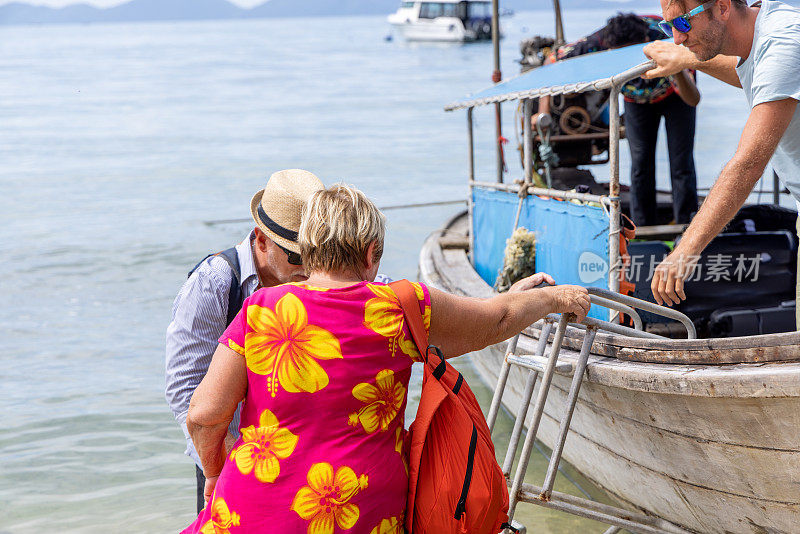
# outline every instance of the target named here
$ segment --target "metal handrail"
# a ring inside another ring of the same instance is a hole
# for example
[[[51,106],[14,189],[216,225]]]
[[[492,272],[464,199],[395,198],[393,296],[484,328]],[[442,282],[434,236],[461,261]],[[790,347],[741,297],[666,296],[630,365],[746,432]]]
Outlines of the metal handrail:
[[[623,304],[678,321],[683,324],[687,331],[688,339],[697,339],[696,327],[689,317],[682,313],[672,309],[630,296],[599,288],[588,287],[589,294]]]
[[[570,322],[568,326],[585,331],[587,327],[590,327],[621,335],[645,339],[668,339],[664,336],[661,336],[653,333],[635,329],[622,325],[590,317],[585,317],[581,323]],[[550,314],[546,318],[553,322],[558,322],[561,316],[558,314]]]
[[[635,330],[643,330],[643,323],[641,318],[634,308],[616,301],[600,296],[590,294],[590,299],[591,303],[627,314],[632,318]]]
[[[511,340],[498,380],[487,422],[491,431],[494,425],[511,365],[528,369],[528,375],[503,466],[503,473],[510,487],[508,517],[513,519],[518,502],[525,502],[537,504],[606,523],[612,526],[605,534],[617,532],[620,527],[640,534],[672,533],[689,534],[685,530],[667,521],[577,497],[566,498],[561,494],[553,491],[556,477],[574,412],[596,334],[601,329],[643,337],[661,337],[655,335],[597,319],[585,318],[582,324],[574,324],[575,314],[565,313],[560,315],[550,314],[545,319],[535,352],[531,358],[515,354],[520,333]],[[561,348],[568,325],[584,329],[584,337],[576,360],[566,401],[542,486],[533,486],[524,482],[531,454],[543,415],[554,373],[557,369]],[[525,437],[520,458],[512,480],[511,472],[525,421],[528,421],[528,431]],[[550,354],[544,363],[542,361],[554,323],[558,323],[550,348]],[[538,378],[541,382],[530,419],[527,414]]]

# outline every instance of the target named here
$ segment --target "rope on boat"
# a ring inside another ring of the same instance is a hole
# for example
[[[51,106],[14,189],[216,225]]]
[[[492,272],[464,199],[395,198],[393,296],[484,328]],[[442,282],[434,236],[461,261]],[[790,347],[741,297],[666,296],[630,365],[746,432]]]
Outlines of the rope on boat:
[[[505,158],[504,145],[508,143],[508,139],[500,135],[498,139],[498,145],[500,150],[502,171],[504,173],[508,172],[508,169]]]
[[[499,273],[495,282],[495,289],[499,292],[507,291],[514,282],[531,275],[535,274],[536,240],[535,234],[523,227],[518,227],[512,234],[506,242],[502,269]]]

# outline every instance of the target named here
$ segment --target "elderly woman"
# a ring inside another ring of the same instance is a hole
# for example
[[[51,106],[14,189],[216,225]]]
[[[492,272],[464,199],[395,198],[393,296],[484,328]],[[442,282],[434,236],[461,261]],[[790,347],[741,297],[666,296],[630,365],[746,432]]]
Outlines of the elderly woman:
[[[303,282],[262,289],[244,301],[243,309],[222,336],[208,372],[192,397],[187,424],[205,469],[207,498],[210,502],[186,532],[306,532],[310,534],[332,534],[336,527],[356,533],[401,532],[408,480],[403,454],[404,412],[412,363],[419,358],[396,297],[387,285],[373,283],[382,253],[385,227],[383,214],[359,191],[343,184],[316,193],[306,206],[300,231],[301,255],[309,277]],[[529,289],[543,281],[553,282],[547,275],[536,275],[517,284],[514,291],[485,300],[450,295],[420,284],[415,287],[431,343],[438,345],[449,358],[504,340],[550,312],[572,312],[582,319],[591,305],[585,288],[564,286]],[[237,405],[242,399],[241,437],[228,452],[223,439]]]

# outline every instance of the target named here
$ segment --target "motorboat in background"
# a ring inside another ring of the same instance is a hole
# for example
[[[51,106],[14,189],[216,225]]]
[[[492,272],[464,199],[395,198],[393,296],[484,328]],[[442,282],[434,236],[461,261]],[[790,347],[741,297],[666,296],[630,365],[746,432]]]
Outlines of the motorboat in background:
[[[443,0],[438,2],[420,1],[403,1],[396,12],[388,16],[387,20],[399,34],[408,41],[472,42],[491,39],[492,31],[491,2],[483,0]]]

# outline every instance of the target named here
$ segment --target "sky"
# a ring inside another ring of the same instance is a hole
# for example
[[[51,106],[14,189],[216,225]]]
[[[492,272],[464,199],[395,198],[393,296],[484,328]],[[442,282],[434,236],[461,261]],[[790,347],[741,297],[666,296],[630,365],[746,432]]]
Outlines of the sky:
[[[54,7],[56,8],[74,4],[89,4],[98,7],[110,7],[122,4],[130,0],[0,0],[0,5],[6,4],[14,2],[19,2],[27,4]],[[227,0],[232,3],[245,8],[249,8],[264,3],[268,0]],[[623,3],[633,0],[604,0]],[[657,4],[657,0],[653,1]]]
[[[27,4],[38,5],[53,7],[62,7],[68,5],[79,3],[89,4],[98,7],[110,7],[122,4],[130,0],[0,0],[0,5],[9,3],[16,1]],[[256,5],[264,3],[265,0],[228,0],[232,3],[242,7],[252,7]]]

